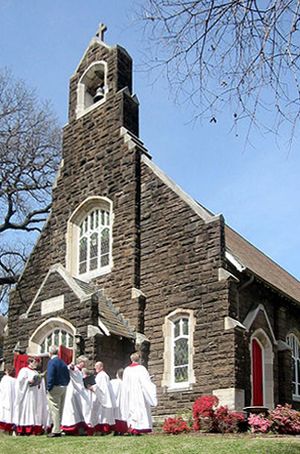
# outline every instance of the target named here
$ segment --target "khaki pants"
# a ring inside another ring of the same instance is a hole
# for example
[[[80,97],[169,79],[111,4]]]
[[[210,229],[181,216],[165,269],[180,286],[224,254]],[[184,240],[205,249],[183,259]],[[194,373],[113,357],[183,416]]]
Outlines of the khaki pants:
[[[48,392],[47,397],[48,399],[49,409],[52,419],[53,424],[52,433],[60,433],[60,429],[65,399],[66,392],[67,388],[66,386],[55,386]]]

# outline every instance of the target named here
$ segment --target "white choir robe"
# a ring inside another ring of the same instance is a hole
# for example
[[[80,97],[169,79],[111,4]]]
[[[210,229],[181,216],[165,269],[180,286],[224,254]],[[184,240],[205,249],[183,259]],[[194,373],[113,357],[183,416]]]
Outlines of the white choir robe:
[[[132,363],[131,365],[125,368],[123,376],[121,399],[121,411],[122,417],[126,420],[129,430],[133,432],[150,432],[152,428],[151,406],[157,406],[156,387],[154,383],[152,383],[148,372],[145,367],[136,363]]]
[[[118,378],[114,379],[113,378],[110,382],[114,393],[116,404],[115,411],[114,409],[114,414],[115,420],[123,420],[121,412],[120,403],[120,399],[122,384],[122,380]]]
[[[42,377],[40,385],[37,386],[36,395],[39,403],[38,408],[38,418],[41,422],[42,420],[42,425],[44,430],[50,429],[52,423],[48,405],[48,401],[47,397],[46,388],[45,378],[43,377]]]
[[[10,432],[13,430],[13,426],[14,424],[13,420],[13,416],[15,396],[16,382],[16,378],[12,377],[8,375],[4,375],[0,383],[0,429]]]
[[[85,419],[86,427],[87,425],[86,430],[88,435],[92,435],[94,431],[95,426],[98,424],[98,418],[100,410],[100,404],[98,400],[95,392],[89,389],[86,389],[88,404],[85,410],[84,419]]]
[[[16,395],[15,399],[14,422],[17,426],[16,429],[17,433],[36,434],[42,433],[47,426],[49,421],[49,417],[45,387],[44,378],[42,378],[40,385],[30,386],[29,384],[38,374],[38,372],[28,367],[24,367],[19,372],[16,382]]]
[[[76,365],[74,369],[75,370],[69,369],[70,375],[70,381],[67,387],[64,406],[61,426],[63,431],[70,433],[78,433],[78,430],[85,427],[85,416],[88,412],[88,408],[90,404],[87,391],[84,385],[82,372]]]
[[[127,424],[124,417],[123,416],[121,410],[121,398],[122,386],[123,384],[121,379],[119,378],[115,378],[117,379],[113,379],[109,382],[111,383],[115,398],[116,402],[116,407],[114,413],[115,421],[115,425],[114,430],[120,434],[125,433],[127,432],[128,428],[127,429]]]
[[[95,380],[96,384],[92,386],[92,389],[95,393],[97,399],[94,404],[92,411],[92,416],[91,421],[96,430],[99,428],[100,431],[109,432],[108,426],[111,426],[115,424],[114,411],[116,404],[114,395],[110,381],[109,377],[106,372],[102,370],[96,376]]]

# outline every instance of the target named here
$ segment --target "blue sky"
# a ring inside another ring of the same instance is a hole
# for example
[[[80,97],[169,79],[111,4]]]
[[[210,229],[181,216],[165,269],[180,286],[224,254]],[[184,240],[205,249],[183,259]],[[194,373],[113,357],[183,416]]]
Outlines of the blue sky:
[[[15,75],[37,90],[40,97],[51,101],[62,125],[66,123],[68,100],[68,82],[90,40],[97,30],[99,22],[103,22],[109,27],[104,40],[110,45],[119,44],[126,48],[133,58],[135,66],[134,87],[140,101],[140,136],[157,164],[189,194],[215,213],[222,213],[227,223],[296,277],[300,279],[300,237],[299,233],[300,217],[299,201],[300,157],[299,133],[289,151],[287,144],[288,136],[283,133],[275,140],[274,136],[256,132],[252,137],[253,147],[244,148],[244,137],[230,132],[229,112],[224,111],[218,118],[217,125],[205,121],[193,123],[193,110],[187,105],[179,106],[174,103],[166,81],[162,78],[155,81],[142,68],[143,55],[146,47],[142,27],[138,22],[135,15],[137,4],[143,1],[121,0],[11,0],[0,0],[0,67],[9,66]]]

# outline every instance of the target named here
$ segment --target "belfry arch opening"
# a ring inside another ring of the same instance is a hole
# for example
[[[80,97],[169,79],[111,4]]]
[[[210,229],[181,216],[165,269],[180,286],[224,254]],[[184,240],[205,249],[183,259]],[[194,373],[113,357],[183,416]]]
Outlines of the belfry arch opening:
[[[103,60],[98,62],[94,62],[83,74],[80,79],[78,84],[77,95],[77,118],[84,114],[88,112],[105,101],[107,92],[107,64]]]

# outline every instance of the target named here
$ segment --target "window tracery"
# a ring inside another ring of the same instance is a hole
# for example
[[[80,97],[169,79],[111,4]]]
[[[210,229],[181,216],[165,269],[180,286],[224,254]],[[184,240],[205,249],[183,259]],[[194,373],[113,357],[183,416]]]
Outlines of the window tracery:
[[[66,265],[67,269],[72,275],[84,280],[89,280],[102,274],[110,272],[112,268],[112,231],[113,219],[112,202],[106,197],[90,197],[83,202],[74,212],[68,222],[67,237],[67,246]]]
[[[292,333],[290,333],[287,337],[287,342],[290,347],[291,347],[292,355],[292,375],[293,395],[295,397],[300,398],[300,343],[298,338]]]

